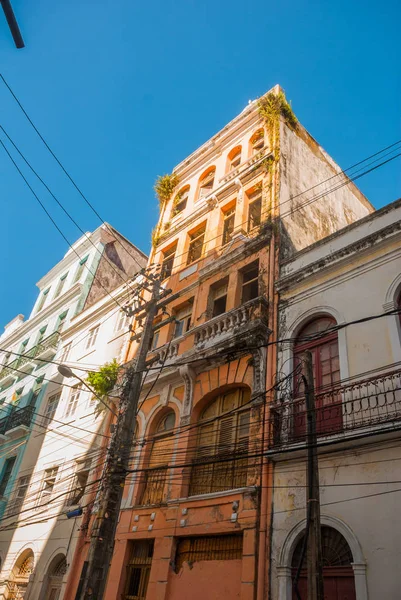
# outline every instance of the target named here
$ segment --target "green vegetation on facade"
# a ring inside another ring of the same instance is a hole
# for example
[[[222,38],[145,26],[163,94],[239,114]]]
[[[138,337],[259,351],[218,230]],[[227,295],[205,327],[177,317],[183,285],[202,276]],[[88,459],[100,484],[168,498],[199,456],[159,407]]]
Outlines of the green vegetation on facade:
[[[179,182],[178,174],[173,173],[171,174],[166,174],[158,177],[155,183],[154,188],[157,197],[159,201],[160,208],[170,199],[175,189]]]
[[[269,133],[274,131],[275,125],[278,121],[278,120],[281,115],[291,129],[296,129],[298,121],[294,114],[290,105],[287,101],[283,92],[281,91],[277,94],[270,92],[261,98],[258,103],[259,109],[259,113],[265,122]]]
[[[116,360],[114,359],[110,362],[104,364],[97,372],[89,372],[86,381],[96,394],[107,403],[107,397],[114,387],[117,381],[119,370],[119,366]],[[105,407],[99,400],[97,408],[97,412],[101,412]]]

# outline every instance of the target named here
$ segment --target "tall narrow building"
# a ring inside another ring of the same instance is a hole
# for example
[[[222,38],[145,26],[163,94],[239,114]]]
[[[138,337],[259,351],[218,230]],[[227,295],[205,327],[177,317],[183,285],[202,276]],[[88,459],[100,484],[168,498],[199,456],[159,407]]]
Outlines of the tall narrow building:
[[[98,401],[84,384],[89,371],[97,371],[99,367],[115,358],[119,361],[128,343],[128,319],[121,309],[135,290],[130,280],[146,263],[146,256],[110,226],[106,224],[80,238],[61,260],[38,283],[39,293],[29,319],[19,315],[9,323],[0,339],[1,366],[0,371],[0,446],[0,555],[1,561],[0,598],[6,600],[29,598],[33,600],[56,600],[69,597],[65,592],[80,529],[85,526],[85,517],[80,516],[80,507],[89,502],[99,479],[98,462],[105,454],[109,437],[108,414],[98,412]],[[72,368],[73,378],[63,378],[57,369],[60,363]]]
[[[156,187],[160,201],[160,218],[154,232],[150,264],[158,265],[164,287],[171,290],[170,300],[154,321],[154,335],[138,411],[136,436],[132,443],[132,471],[127,480],[105,598],[161,600],[218,598],[267,599],[271,512],[272,469],[267,457],[269,408],[276,390],[287,383],[276,374],[275,340],[277,336],[277,302],[275,289],[279,255],[288,256],[371,212],[374,208],[297,120],[278,85],[259,100],[251,103],[237,117],[176,167],[171,175],[160,178]],[[77,588],[86,550],[82,545],[81,566],[72,572],[71,599]],[[134,358],[137,345],[133,341],[126,360]],[[334,178],[337,184],[335,192],[327,181]]]

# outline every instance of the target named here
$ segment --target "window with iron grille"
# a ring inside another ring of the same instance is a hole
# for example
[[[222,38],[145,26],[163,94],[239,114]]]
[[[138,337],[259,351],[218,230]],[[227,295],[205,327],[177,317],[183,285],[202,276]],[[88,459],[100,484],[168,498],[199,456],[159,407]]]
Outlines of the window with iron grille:
[[[188,252],[187,265],[188,265],[200,259],[202,255],[203,249],[204,240],[206,228],[206,224],[204,224],[194,232],[189,235],[189,245]]]
[[[234,232],[235,214],[235,205],[222,214],[224,215],[223,219],[223,227],[222,244],[223,246],[230,242],[232,238],[233,230]]]
[[[166,250],[162,253],[163,257],[162,261],[161,274],[161,280],[167,279],[171,275],[173,267],[175,255],[177,247],[177,242],[173,246]]]
[[[141,505],[158,504],[167,500],[167,480],[168,468],[172,455],[174,443],[174,436],[168,433],[175,428],[175,415],[173,411],[170,411],[160,420],[152,443],[152,447],[148,465],[148,469],[145,473],[145,478],[144,487],[141,500]]]
[[[249,301],[259,296],[259,261],[257,260],[248,265],[243,269],[241,270],[242,286],[241,302],[244,303]]]
[[[250,390],[246,388],[237,388],[220,395],[210,402],[203,412],[199,421],[195,455],[191,471],[189,495],[205,494],[243,487],[247,485],[248,467],[248,453],[250,418],[250,408],[246,407],[240,411],[241,407],[248,403],[250,398]]]
[[[206,536],[180,538],[177,543],[175,565],[177,574],[180,570],[185,562],[191,563],[203,561],[220,560],[225,561],[242,559],[243,538],[241,534],[230,535]]]
[[[248,218],[248,232],[252,231],[254,228],[258,227],[261,223],[262,198],[262,194],[258,191],[249,197]]]
[[[123,600],[145,600],[148,585],[153,554],[154,540],[139,540],[132,543],[131,556],[127,568],[127,576],[125,592],[122,596]]]

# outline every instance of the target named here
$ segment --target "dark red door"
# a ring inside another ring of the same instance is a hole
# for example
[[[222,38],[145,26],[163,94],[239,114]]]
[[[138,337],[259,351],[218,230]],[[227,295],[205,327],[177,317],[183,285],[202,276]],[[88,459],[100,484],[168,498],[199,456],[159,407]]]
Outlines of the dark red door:
[[[352,567],[327,567],[323,569],[324,583],[324,600],[356,600],[356,596],[354,578]],[[298,584],[298,588],[302,600],[307,600],[307,578],[306,571],[302,571]],[[293,590],[293,600],[297,600],[297,596]]]

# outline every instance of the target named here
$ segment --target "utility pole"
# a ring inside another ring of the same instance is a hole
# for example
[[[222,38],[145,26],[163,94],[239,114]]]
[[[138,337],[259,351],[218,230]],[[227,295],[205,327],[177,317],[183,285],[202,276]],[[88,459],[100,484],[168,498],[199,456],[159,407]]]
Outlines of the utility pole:
[[[303,354],[303,362],[305,366],[305,372],[302,376],[305,388],[305,394],[307,421],[307,447],[308,451],[307,468],[307,490],[306,495],[308,520],[307,518],[307,524],[308,530],[305,535],[307,535],[307,578],[308,600],[324,600],[322,561],[321,535],[320,514],[320,497],[318,463],[315,401],[312,359],[312,354],[308,351]]]
[[[120,401],[118,418],[113,431],[110,443],[103,476],[103,480],[99,491],[97,503],[98,507],[96,518],[92,528],[90,544],[87,559],[84,564],[75,600],[103,600],[108,573],[113,553],[115,533],[117,527],[126,476],[129,465],[129,458],[135,431],[137,407],[142,385],[143,376],[153,331],[153,322],[159,308],[158,301],[168,293],[161,289],[159,277],[144,274],[149,283],[144,284],[144,288],[152,292],[150,301],[145,304],[146,316],[140,340],[138,351],[133,364],[126,371]]]

